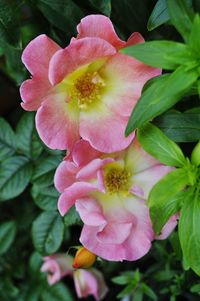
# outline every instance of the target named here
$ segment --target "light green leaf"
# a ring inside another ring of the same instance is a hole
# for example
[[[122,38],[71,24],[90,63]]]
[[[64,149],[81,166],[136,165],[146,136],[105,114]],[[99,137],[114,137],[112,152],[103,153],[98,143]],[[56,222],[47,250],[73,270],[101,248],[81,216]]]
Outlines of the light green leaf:
[[[181,66],[172,73],[164,76],[160,76],[160,79],[154,82],[146,89],[137,103],[133,110],[127,126],[125,134],[127,135],[131,133],[135,129],[143,124],[148,121],[164,112],[178,102],[191,87],[196,80],[198,76],[197,72],[193,70],[189,71]]]
[[[36,158],[41,154],[42,150],[43,149],[42,144],[36,132],[35,127],[35,114],[31,112],[26,112],[21,118],[17,125],[16,132],[16,137],[17,145],[19,152],[20,152],[31,158],[35,159]]]
[[[1,255],[5,253],[10,247],[14,240],[16,233],[16,223],[13,221],[7,221],[9,222],[5,222],[0,225],[0,253]]]
[[[44,301],[73,301],[72,295],[71,294],[67,287],[63,284],[62,283],[58,283],[58,284],[52,286],[44,287],[42,292],[41,295],[41,300]]]
[[[168,10],[170,17],[171,22],[176,28],[178,32],[182,35],[183,39],[187,42],[187,41],[189,37],[192,25],[193,16],[193,12],[188,5],[186,0],[175,0],[177,1],[171,0],[167,0]]]
[[[181,210],[180,215],[179,226],[178,228],[180,241],[183,253],[183,256],[186,262],[194,271],[196,273],[200,276],[200,238],[199,234],[200,224],[200,203],[199,188],[196,192],[192,189],[190,189],[185,197],[184,204]]]
[[[169,20],[169,16],[167,6],[166,0],[158,0],[152,12],[148,21],[147,27],[149,31],[150,31],[165,23]]]
[[[195,58],[192,52],[188,46],[182,43],[171,41],[160,40],[162,41],[153,41],[142,43],[137,44],[122,49],[121,52],[137,59],[148,65],[155,67],[162,68],[169,70],[175,69],[179,66],[185,64],[189,64],[190,60],[193,64]]]
[[[32,173],[32,166],[28,159],[24,157],[20,156],[16,156],[10,158],[6,160],[1,164],[0,173],[0,200],[8,200],[17,196],[23,192],[29,183]]]
[[[63,239],[64,229],[64,223],[63,225],[62,219],[58,213],[59,212],[48,211],[47,212],[43,212],[33,223],[32,231],[32,235],[33,243],[37,251],[44,255],[51,254],[57,251],[61,244]]]
[[[188,43],[191,48],[195,51],[197,59],[199,58],[200,46],[200,17],[197,13],[194,18],[192,26],[190,35],[189,36],[189,43]]]
[[[160,130],[155,126],[149,123],[148,123],[138,129],[138,138],[144,149],[153,156],[161,162],[167,165],[172,166],[181,167],[185,165],[186,164],[186,160],[184,155],[182,151],[178,145],[171,140]]]
[[[199,141],[194,148],[191,155],[191,161],[194,165],[199,166],[200,164],[200,141]]]
[[[173,214],[179,211],[181,206],[184,199],[184,194],[183,190],[189,182],[188,176],[187,174],[187,170],[183,169],[177,169],[170,172],[166,175],[158,182],[154,186],[150,192],[148,200],[148,205],[150,209],[150,214],[154,229],[157,234],[159,234],[161,230],[166,223]]]
[[[15,153],[16,149],[16,142],[15,144],[16,139],[14,131],[12,129],[8,123],[2,118],[0,118],[0,161],[1,163],[4,159],[9,157]]]

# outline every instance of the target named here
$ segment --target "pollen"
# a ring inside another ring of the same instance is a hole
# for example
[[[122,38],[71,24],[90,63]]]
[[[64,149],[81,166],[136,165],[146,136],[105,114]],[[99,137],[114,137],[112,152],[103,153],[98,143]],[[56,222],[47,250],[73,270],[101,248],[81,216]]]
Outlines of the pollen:
[[[103,80],[97,72],[89,73],[89,72],[82,75],[78,78],[75,80],[73,88],[71,95],[72,99],[78,102],[78,105],[80,109],[84,109],[88,107],[91,104],[101,99],[102,90],[105,85]]]
[[[106,173],[104,178],[105,180],[105,185],[108,192],[112,194],[113,193],[124,192],[128,192],[129,186],[129,182],[131,174],[125,170],[124,169],[112,168]]]

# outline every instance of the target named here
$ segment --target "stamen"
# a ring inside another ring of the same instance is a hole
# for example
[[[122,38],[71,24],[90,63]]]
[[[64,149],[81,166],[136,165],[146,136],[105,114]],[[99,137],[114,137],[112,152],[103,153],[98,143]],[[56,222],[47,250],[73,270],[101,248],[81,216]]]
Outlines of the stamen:
[[[123,169],[112,168],[106,173],[104,178],[105,180],[105,184],[107,191],[111,193],[124,192],[128,192],[129,186],[129,179],[131,175],[130,173]]]

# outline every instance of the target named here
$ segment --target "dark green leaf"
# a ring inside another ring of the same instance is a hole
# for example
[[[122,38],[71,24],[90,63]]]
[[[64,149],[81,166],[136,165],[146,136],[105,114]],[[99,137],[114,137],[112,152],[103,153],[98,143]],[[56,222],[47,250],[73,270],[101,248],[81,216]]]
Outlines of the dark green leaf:
[[[64,225],[60,216],[58,212],[48,211],[47,212],[43,212],[33,223],[32,232],[33,243],[37,251],[44,255],[51,254],[57,251],[61,244],[63,239],[64,229]]]
[[[31,112],[26,112],[22,117],[17,125],[16,131],[17,145],[19,152],[20,152],[31,158],[36,158],[41,154],[42,150],[43,149],[42,144],[36,132],[35,127],[35,121],[34,123],[35,118],[35,114]]]
[[[64,222],[65,226],[69,227],[67,226],[77,225],[81,225],[82,223],[77,211],[76,212],[75,206],[71,207],[70,209],[64,217]]]
[[[161,25],[165,23],[169,20],[169,16],[167,6],[166,0],[158,0],[152,12],[148,21],[147,27],[149,31],[150,31]]]
[[[182,151],[178,145],[169,139],[163,133],[163,132],[153,125],[149,123],[148,123],[138,129],[138,138],[144,149],[153,156],[161,162],[167,165],[172,166],[182,167],[186,164],[186,160]]]
[[[15,153],[16,149],[16,142],[15,144],[16,139],[15,135],[12,129],[8,123],[2,118],[0,118],[0,162],[7,158]]]
[[[200,112],[186,112],[182,113],[177,111],[172,111],[164,114],[155,119],[155,124],[171,139],[176,142],[193,142],[199,140],[200,140]]]
[[[73,301],[73,299],[70,293],[70,292],[64,284],[60,283],[57,284],[53,286],[44,287],[44,288],[41,295],[41,300],[44,301]]]
[[[5,253],[10,247],[14,240],[16,232],[16,223],[13,221],[7,221],[9,222],[5,222],[0,225],[0,253],[1,255]]]
[[[194,285],[190,288],[190,291],[193,293],[200,293],[200,284],[196,284]]]
[[[185,0],[175,0],[177,1],[171,0],[167,0],[168,10],[170,17],[171,23],[175,26],[177,30],[182,36],[185,41],[188,41],[192,25],[193,16],[193,12]]]
[[[158,300],[158,299],[155,293],[149,286],[144,283],[142,283],[141,286],[141,288],[144,294],[148,296],[150,299],[155,301]]]
[[[62,30],[69,36],[70,36],[75,33],[75,29],[77,25],[80,21],[81,19],[84,15],[82,11],[78,5],[71,0],[61,0],[57,1],[51,0],[36,0],[36,4],[37,6],[48,20],[48,21],[56,27]]]
[[[199,234],[200,224],[200,203],[199,190],[197,190],[195,194],[194,189],[190,189],[185,197],[184,204],[182,208],[180,213],[179,228],[179,236],[182,249],[184,258],[185,258],[186,262],[196,274],[200,275],[200,238]]]
[[[180,100],[183,95],[188,91],[196,80],[198,76],[196,72],[192,70],[188,71],[181,66],[171,74],[168,74],[168,76],[160,76],[160,79],[152,83],[149,88],[146,89],[137,103],[133,110],[126,129],[126,135],[130,134],[135,128],[139,127],[151,119],[159,115],[164,112],[171,107]]]
[[[56,190],[53,185],[51,186],[43,187],[42,190],[40,185],[33,184],[32,190],[31,193],[35,203],[39,208],[49,211],[50,210],[56,210],[57,208],[57,202],[58,200],[59,194]]]
[[[110,16],[111,12],[111,1],[109,0],[88,0],[91,5],[96,9],[102,13],[108,16]]]
[[[1,164],[0,175],[0,200],[8,200],[17,196],[23,192],[27,186],[30,180],[32,173],[32,166],[28,159],[24,157],[20,156],[16,156],[10,158],[6,160]]]
[[[179,211],[181,205],[184,198],[184,194],[182,191],[186,186],[189,182],[188,173],[187,175],[187,170],[183,169],[177,169],[172,171],[166,175],[158,182],[154,186],[150,192],[148,200],[148,204],[150,209],[150,214],[154,229],[157,234],[159,234],[161,230],[166,223],[173,214]]]
[[[138,44],[124,48],[120,51],[123,53],[133,57],[141,61],[150,66],[172,70],[183,64],[187,64],[191,61],[193,62],[195,58],[193,54],[188,46],[182,43],[175,42],[162,40],[163,41],[152,41]]]

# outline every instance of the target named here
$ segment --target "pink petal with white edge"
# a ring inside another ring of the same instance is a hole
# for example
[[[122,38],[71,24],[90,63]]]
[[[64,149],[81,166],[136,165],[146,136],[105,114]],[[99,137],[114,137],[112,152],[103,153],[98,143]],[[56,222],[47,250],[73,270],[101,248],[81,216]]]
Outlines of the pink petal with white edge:
[[[76,180],[76,174],[78,170],[78,167],[72,162],[71,162],[64,160],[65,161],[61,162],[56,170],[54,178],[54,183],[57,190],[61,193],[68,187],[73,184]]]
[[[98,59],[108,57],[114,55],[116,52],[115,48],[107,42],[99,38],[86,38],[74,41],[68,46],[64,49],[57,52],[52,58],[50,62],[49,69],[49,79],[52,85],[55,85],[62,81],[65,77],[74,71],[78,68],[82,66],[93,62]]]
[[[89,15],[82,19],[80,23],[77,27],[78,35],[77,34],[77,39],[79,39],[87,37],[98,37],[108,42],[118,49],[124,47],[126,43],[120,39],[119,38],[116,33],[114,29],[113,25],[111,21],[108,17],[101,15]]]
[[[160,235],[156,236],[155,239],[159,240],[163,240],[165,239],[170,235],[177,225],[177,222],[179,218],[179,214],[176,214],[171,217],[170,218],[161,231]]]
[[[82,198],[82,197],[86,197],[89,193],[94,191],[98,191],[97,187],[92,184],[84,182],[76,182],[66,189],[65,190],[61,195],[58,200],[58,209],[61,215],[64,216],[71,207],[75,204],[76,200]]]
[[[102,98],[102,100],[110,109],[112,111],[116,112],[120,115],[129,117],[133,108],[140,97],[142,89],[144,85],[149,79],[158,75],[162,72],[158,69],[148,66],[129,56],[118,53],[109,59],[103,66],[100,71],[102,77],[105,81],[109,85],[105,93]]]
[[[144,198],[147,199],[150,191],[155,184],[166,174],[172,170],[172,168],[167,166],[161,165],[162,164],[155,166],[145,170],[139,173],[135,174],[134,175],[132,178],[133,183],[137,185],[143,189],[144,193]]]
[[[51,58],[60,48],[56,43],[44,34],[38,36],[27,45],[22,54],[22,61],[31,74],[40,77],[46,77],[47,79],[48,73],[49,62]]]
[[[77,174],[76,178],[80,180],[88,180],[93,178],[97,176],[97,171],[102,168],[108,163],[112,162],[113,160],[112,158],[98,159],[99,158],[95,159],[90,162],[82,168],[80,170]]]
[[[145,41],[141,34],[139,32],[136,32],[132,33],[130,37],[128,39],[126,43],[125,47],[131,46],[139,43],[144,43]]]
[[[100,206],[94,199],[90,198],[82,198],[77,200],[75,205],[78,212],[83,222],[88,225],[93,226],[104,226],[108,223],[107,222],[103,214],[102,210]]]
[[[74,162],[80,167],[85,165],[91,161],[92,160],[96,158],[100,155],[100,152],[99,152],[92,147],[89,143],[89,142],[82,139],[76,143],[73,148],[72,153],[72,157]]]
[[[24,81],[20,87],[20,94],[23,101],[21,105],[25,110],[29,111],[33,111],[37,110],[40,106],[45,97],[50,91],[52,87],[49,82],[44,79],[43,79],[35,77],[34,78]]]
[[[124,118],[116,114],[115,114],[102,103],[98,103],[98,108],[96,105],[96,110],[88,111],[80,111],[80,135],[92,145],[96,149],[102,152],[109,153],[119,151],[126,148],[130,144],[134,137],[134,133],[130,134],[127,138],[123,135],[129,118]]]
[[[121,244],[127,239],[131,232],[132,227],[132,223],[123,223],[113,222],[109,222],[104,228],[97,233],[97,241],[98,239],[100,243],[105,244]]]
[[[55,94],[47,97],[37,112],[36,117],[36,127],[40,137],[44,142],[47,146],[53,149],[60,149],[62,150],[67,149],[71,149],[76,141],[80,139],[79,132],[79,127],[78,120],[79,116],[77,111],[74,109],[72,110],[67,102],[66,96],[62,94]]]

